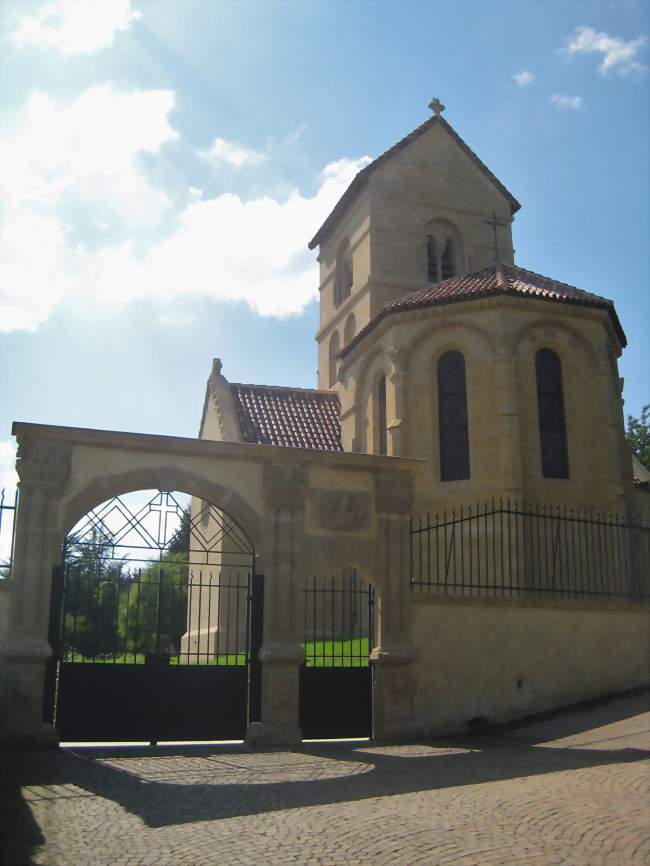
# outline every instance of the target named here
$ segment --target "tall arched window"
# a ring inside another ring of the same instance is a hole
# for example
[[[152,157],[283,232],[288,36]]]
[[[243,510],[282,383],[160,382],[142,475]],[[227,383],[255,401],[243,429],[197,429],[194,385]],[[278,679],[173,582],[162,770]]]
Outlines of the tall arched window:
[[[540,349],[536,354],[535,360],[542,471],[543,477],[554,478],[569,478],[566,428],[561,363],[557,354],[549,349]]]
[[[427,239],[426,249],[427,253],[427,278],[430,283],[436,283],[439,281],[438,262],[436,251],[436,242],[434,236],[428,236]]]
[[[334,295],[335,306],[338,306],[350,295],[353,282],[353,268],[349,240],[345,237],[339,246],[336,263]]]
[[[340,350],[340,340],[338,331],[335,331],[332,335],[329,342],[329,388],[333,387],[336,383],[337,377],[338,354]]]
[[[470,465],[465,363],[463,355],[457,351],[449,351],[440,358],[437,368],[439,423],[440,463],[441,481],[450,481],[470,479]]]
[[[351,341],[354,337],[356,333],[356,318],[354,313],[350,313],[346,320],[344,328],[344,345],[347,346]]]
[[[378,453],[381,455],[387,455],[387,409],[386,378],[383,374],[379,380],[377,387],[377,417],[378,433],[377,437]]]

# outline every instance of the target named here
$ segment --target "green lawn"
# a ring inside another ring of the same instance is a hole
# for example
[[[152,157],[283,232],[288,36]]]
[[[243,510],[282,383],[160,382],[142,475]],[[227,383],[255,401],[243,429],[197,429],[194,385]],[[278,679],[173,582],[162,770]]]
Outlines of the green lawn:
[[[321,640],[303,643],[305,651],[307,667],[368,667],[369,642],[368,637],[340,641],[334,640]]]
[[[320,640],[304,643],[307,667],[366,667],[368,663],[369,643],[368,638],[357,638],[348,640]],[[195,654],[185,657],[170,656],[170,665],[180,665],[242,666],[246,664],[246,653],[236,654],[222,654],[216,657],[210,657],[202,654],[197,657]],[[79,663],[114,664],[145,664],[145,653],[123,653],[115,655],[89,657],[75,654],[74,660],[70,654],[63,661]]]

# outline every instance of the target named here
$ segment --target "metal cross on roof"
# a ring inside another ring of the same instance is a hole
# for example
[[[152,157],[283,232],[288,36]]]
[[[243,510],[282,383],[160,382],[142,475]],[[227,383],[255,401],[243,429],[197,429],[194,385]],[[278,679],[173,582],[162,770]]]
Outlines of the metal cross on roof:
[[[507,221],[498,219],[494,210],[492,213],[491,219],[487,220],[482,220],[483,223],[492,227],[494,236],[495,261],[499,259],[498,248],[498,243],[497,228],[501,227],[505,227],[509,224]]]
[[[431,109],[435,116],[439,116],[445,109],[445,107],[440,100],[436,97],[434,97],[428,107]]]

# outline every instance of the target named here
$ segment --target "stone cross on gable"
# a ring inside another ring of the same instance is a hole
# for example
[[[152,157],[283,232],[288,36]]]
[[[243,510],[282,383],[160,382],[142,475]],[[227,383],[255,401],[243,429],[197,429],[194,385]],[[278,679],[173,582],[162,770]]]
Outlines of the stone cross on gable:
[[[439,116],[445,109],[445,107],[440,100],[436,97],[434,97],[428,107],[431,109],[435,116]]]

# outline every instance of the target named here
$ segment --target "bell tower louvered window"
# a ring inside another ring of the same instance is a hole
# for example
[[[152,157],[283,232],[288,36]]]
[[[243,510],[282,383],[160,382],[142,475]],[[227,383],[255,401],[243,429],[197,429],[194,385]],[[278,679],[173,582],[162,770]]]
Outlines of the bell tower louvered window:
[[[556,353],[549,349],[542,349],[537,352],[535,360],[542,472],[543,477],[565,479],[569,476],[566,428],[561,363],[560,359]]]
[[[455,266],[455,254],[454,243],[451,239],[447,239],[445,243],[444,250],[441,259],[441,279],[444,280],[454,275],[456,271]]]
[[[453,239],[436,231],[436,235],[432,234],[426,236],[426,270],[428,283],[435,283],[453,276],[457,273],[456,258],[456,245]]]
[[[434,236],[429,236],[427,239],[427,278],[430,283],[436,283],[439,281],[438,260],[436,252],[436,242]]]
[[[462,354],[456,350],[445,353],[440,359],[437,368],[438,392],[440,461],[441,481],[447,481],[470,479],[470,464],[465,362]]]

